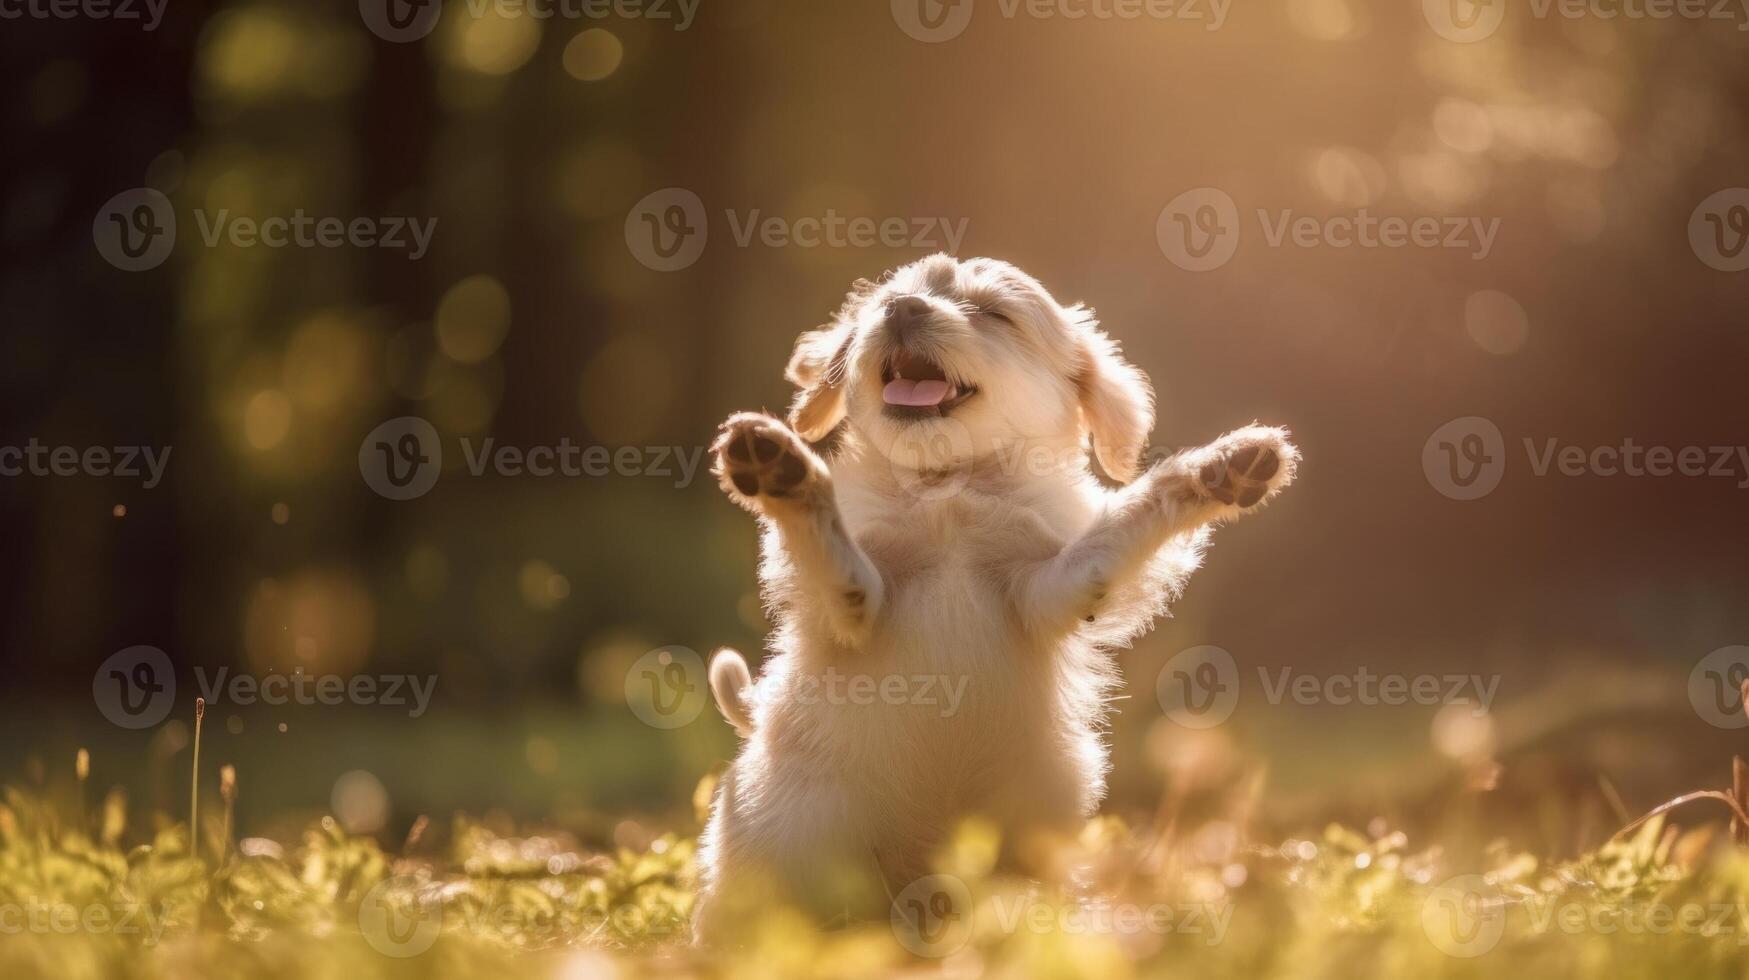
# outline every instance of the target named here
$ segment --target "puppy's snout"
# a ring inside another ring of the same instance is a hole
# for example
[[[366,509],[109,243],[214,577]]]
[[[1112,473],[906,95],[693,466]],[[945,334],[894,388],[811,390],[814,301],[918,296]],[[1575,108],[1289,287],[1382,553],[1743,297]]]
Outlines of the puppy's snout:
[[[891,331],[902,341],[908,339],[924,326],[932,309],[925,298],[913,295],[907,295],[896,298],[888,304],[885,325]]]

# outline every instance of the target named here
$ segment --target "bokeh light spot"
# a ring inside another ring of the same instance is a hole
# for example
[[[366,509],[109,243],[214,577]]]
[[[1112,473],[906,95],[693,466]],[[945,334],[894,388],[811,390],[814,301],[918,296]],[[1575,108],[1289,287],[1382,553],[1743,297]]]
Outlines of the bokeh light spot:
[[[289,432],[292,420],[291,404],[283,392],[271,389],[258,392],[248,401],[244,416],[245,436],[250,446],[258,450],[272,449],[283,441]]]
[[[500,5],[486,5],[484,15],[446,19],[444,23],[451,26],[446,34],[445,56],[454,67],[485,75],[498,76],[506,75],[523,66],[537,49],[541,34],[541,21],[532,16],[507,11]]]
[[[199,44],[199,77],[213,94],[244,100],[257,99],[287,88],[300,53],[300,38],[280,12],[264,7],[248,7],[223,12],[212,19]]]
[[[380,831],[386,824],[389,811],[389,801],[386,789],[377,777],[363,770],[354,770],[343,774],[336,781],[331,794],[331,807],[335,817],[349,834],[371,834]]]
[[[440,302],[436,314],[435,328],[439,346],[446,356],[462,364],[477,364],[492,356],[503,342],[509,330],[511,309],[508,293],[496,279],[488,275],[474,275],[452,286]]]
[[[361,331],[338,314],[326,313],[314,317],[299,327],[288,342],[283,370],[285,387],[299,408],[321,412],[335,408],[347,398],[362,391],[366,384],[368,356],[366,341]]]
[[[1493,752],[1494,730],[1492,716],[1486,713],[1478,714],[1476,704],[1455,702],[1443,706],[1435,716],[1432,726],[1432,740],[1437,750],[1449,758],[1460,760],[1474,760],[1487,758]]]
[[[524,562],[519,573],[519,589],[526,604],[531,608],[544,611],[557,607],[570,593],[570,584],[568,579],[547,562],[536,559]]]
[[[1470,294],[1465,303],[1465,325],[1470,336],[1479,347],[1490,354],[1505,355],[1514,353],[1522,347],[1528,336],[1528,318],[1522,306],[1511,296],[1498,290],[1484,289]]]
[[[1364,11],[1359,11],[1346,0],[1288,0],[1289,21],[1301,34],[1316,40],[1335,41],[1355,37],[1362,33]]]
[[[1473,102],[1454,98],[1443,98],[1435,107],[1432,118],[1433,129],[1438,138],[1450,148],[1467,153],[1480,153],[1486,151],[1493,142],[1494,133],[1491,119],[1487,111]]]
[[[563,54],[564,68],[571,76],[581,81],[595,81],[603,79],[614,73],[621,64],[624,52],[622,42],[611,32],[597,27],[580,32],[567,44]]]

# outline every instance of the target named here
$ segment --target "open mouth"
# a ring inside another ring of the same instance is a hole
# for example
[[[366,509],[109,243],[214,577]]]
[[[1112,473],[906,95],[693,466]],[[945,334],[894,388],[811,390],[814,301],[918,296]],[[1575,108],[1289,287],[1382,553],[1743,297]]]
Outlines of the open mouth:
[[[923,356],[904,350],[894,352],[883,370],[883,401],[890,413],[914,416],[941,415],[962,403],[978,392],[977,386],[950,379],[941,367]]]

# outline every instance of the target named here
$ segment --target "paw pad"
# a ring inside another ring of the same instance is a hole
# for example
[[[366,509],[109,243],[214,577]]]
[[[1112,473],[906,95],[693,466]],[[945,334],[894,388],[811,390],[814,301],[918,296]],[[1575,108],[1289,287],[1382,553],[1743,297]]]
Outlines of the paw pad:
[[[748,497],[766,496],[781,498],[793,494],[809,477],[809,467],[801,454],[806,451],[796,437],[775,420],[758,416],[732,418],[726,425],[716,444],[718,470],[739,493]]]
[[[1266,446],[1250,445],[1236,450],[1232,454],[1204,465],[1199,476],[1202,485],[1209,495],[1225,504],[1250,507],[1260,502],[1269,490],[1269,482],[1279,471],[1281,463],[1280,455],[1272,448]]]

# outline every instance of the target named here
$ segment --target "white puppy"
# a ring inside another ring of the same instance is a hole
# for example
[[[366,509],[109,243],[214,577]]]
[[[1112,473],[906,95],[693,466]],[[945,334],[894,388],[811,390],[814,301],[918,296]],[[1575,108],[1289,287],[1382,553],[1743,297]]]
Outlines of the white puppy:
[[[695,929],[704,942],[725,938],[736,912],[778,899],[829,911],[864,911],[930,870],[931,854],[963,815],[984,815],[1015,842],[1037,832],[1072,832],[1104,796],[1106,714],[1119,680],[1109,652],[1149,628],[1198,562],[1209,525],[1249,512],[1291,481],[1298,455],[1284,430],[1251,425],[1138,473],[1154,415],[1150,385],[1082,306],[1062,307],[1033,279],[1005,262],[936,255],[855,287],[833,322],[801,336],[786,375],[801,388],[786,422],[753,412],[730,417],[714,447],[716,471],[730,498],[757,516],[763,529],[761,579],[777,628],[758,684],[734,651],[718,653],[709,672],[719,706],[748,741],[722,781],[700,850],[701,891]],[[1123,489],[1109,490],[1089,470],[1088,439],[1102,470]]]

